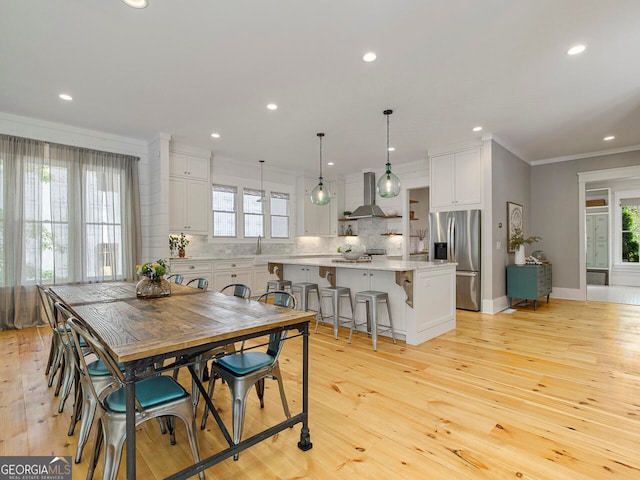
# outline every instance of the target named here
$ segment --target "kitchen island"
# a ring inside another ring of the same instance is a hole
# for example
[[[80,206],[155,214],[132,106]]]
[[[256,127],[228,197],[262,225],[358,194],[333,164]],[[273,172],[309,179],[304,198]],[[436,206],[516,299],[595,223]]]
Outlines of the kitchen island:
[[[341,286],[351,288],[352,299],[358,291],[373,290],[388,292],[396,337],[405,340],[407,344],[417,345],[454,329],[456,325],[456,272],[454,263],[424,262],[380,259],[374,259],[369,262],[346,262],[341,258],[312,257],[297,259],[275,259],[268,264],[269,271],[282,279],[290,280],[294,283],[301,282],[317,282],[320,288],[327,286]],[[364,308],[359,308],[357,322],[362,322],[365,312]],[[310,298],[311,307],[314,308],[313,298]],[[330,308],[327,301],[326,308]]]

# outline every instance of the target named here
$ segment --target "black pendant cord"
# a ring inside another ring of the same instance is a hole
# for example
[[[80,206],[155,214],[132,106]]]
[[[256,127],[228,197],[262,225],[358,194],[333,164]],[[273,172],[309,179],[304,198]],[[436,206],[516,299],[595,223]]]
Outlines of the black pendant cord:
[[[322,138],[323,138],[325,134],[323,133],[318,133],[317,136],[318,136],[320,141],[319,154],[320,169],[319,184],[321,185],[323,184],[322,163]]]
[[[387,116],[386,117],[387,121],[387,161],[386,165],[387,173],[389,172],[390,168],[390,153],[389,149],[390,143],[390,123],[389,116],[394,112],[391,110],[386,110],[382,113]]]

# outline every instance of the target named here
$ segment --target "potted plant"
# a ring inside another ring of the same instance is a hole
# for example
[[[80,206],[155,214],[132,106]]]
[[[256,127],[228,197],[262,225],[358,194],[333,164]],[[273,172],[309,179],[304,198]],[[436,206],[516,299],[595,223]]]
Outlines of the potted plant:
[[[182,232],[180,235],[169,235],[169,243],[171,255],[172,257],[175,256],[176,249],[178,251],[178,255],[181,259],[185,257],[185,248],[189,245],[190,241]]]
[[[525,239],[521,228],[515,228],[512,236],[510,242],[510,249],[515,251],[515,265],[523,265],[526,263],[525,259],[524,244],[530,245],[541,240],[541,237],[533,236],[526,238]]]

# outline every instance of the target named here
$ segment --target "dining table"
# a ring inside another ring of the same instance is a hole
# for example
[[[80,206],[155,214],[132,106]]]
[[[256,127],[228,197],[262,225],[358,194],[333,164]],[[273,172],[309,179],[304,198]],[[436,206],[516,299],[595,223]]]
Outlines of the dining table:
[[[136,479],[135,402],[135,382],[168,369],[186,366],[215,419],[227,443],[228,447],[168,477],[172,479],[188,478],[298,423],[302,424],[298,448],[305,451],[312,448],[308,423],[308,411],[309,323],[314,317],[315,312],[300,311],[214,292],[185,287],[197,291],[198,295],[180,294],[172,289],[172,296],[152,299],[140,299],[125,293],[129,287],[121,284],[127,282],[115,282],[111,285],[104,283],[91,294],[89,285],[55,286],[50,288],[59,298],[102,342],[114,359],[124,364],[124,383],[126,402],[126,477],[130,480]],[[235,444],[207,393],[193,366],[201,353],[231,343],[267,335],[287,329],[287,341],[302,336],[302,412]],[[169,358],[173,362],[161,368]]]

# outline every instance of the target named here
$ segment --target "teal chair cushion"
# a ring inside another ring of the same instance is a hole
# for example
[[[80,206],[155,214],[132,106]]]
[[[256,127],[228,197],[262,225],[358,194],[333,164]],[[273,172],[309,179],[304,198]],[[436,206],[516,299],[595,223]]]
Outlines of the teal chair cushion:
[[[239,376],[245,375],[266,366],[270,365],[274,362],[274,358],[266,353],[260,352],[249,352],[245,353],[239,353],[225,356],[215,361],[220,366]]]
[[[92,362],[87,365],[87,370],[90,376],[105,376],[110,375],[110,373],[102,360],[97,360]],[[118,366],[122,372],[124,370],[124,364],[118,362]]]
[[[136,382],[136,396],[141,406],[146,409],[183,398],[189,396],[189,393],[179,384],[170,377],[162,375],[161,376],[153,377]],[[122,387],[117,390],[109,394],[104,400],[104,404],[107,409],[114,412],[124,413],[126,411],[125,404],[125,389]]]

